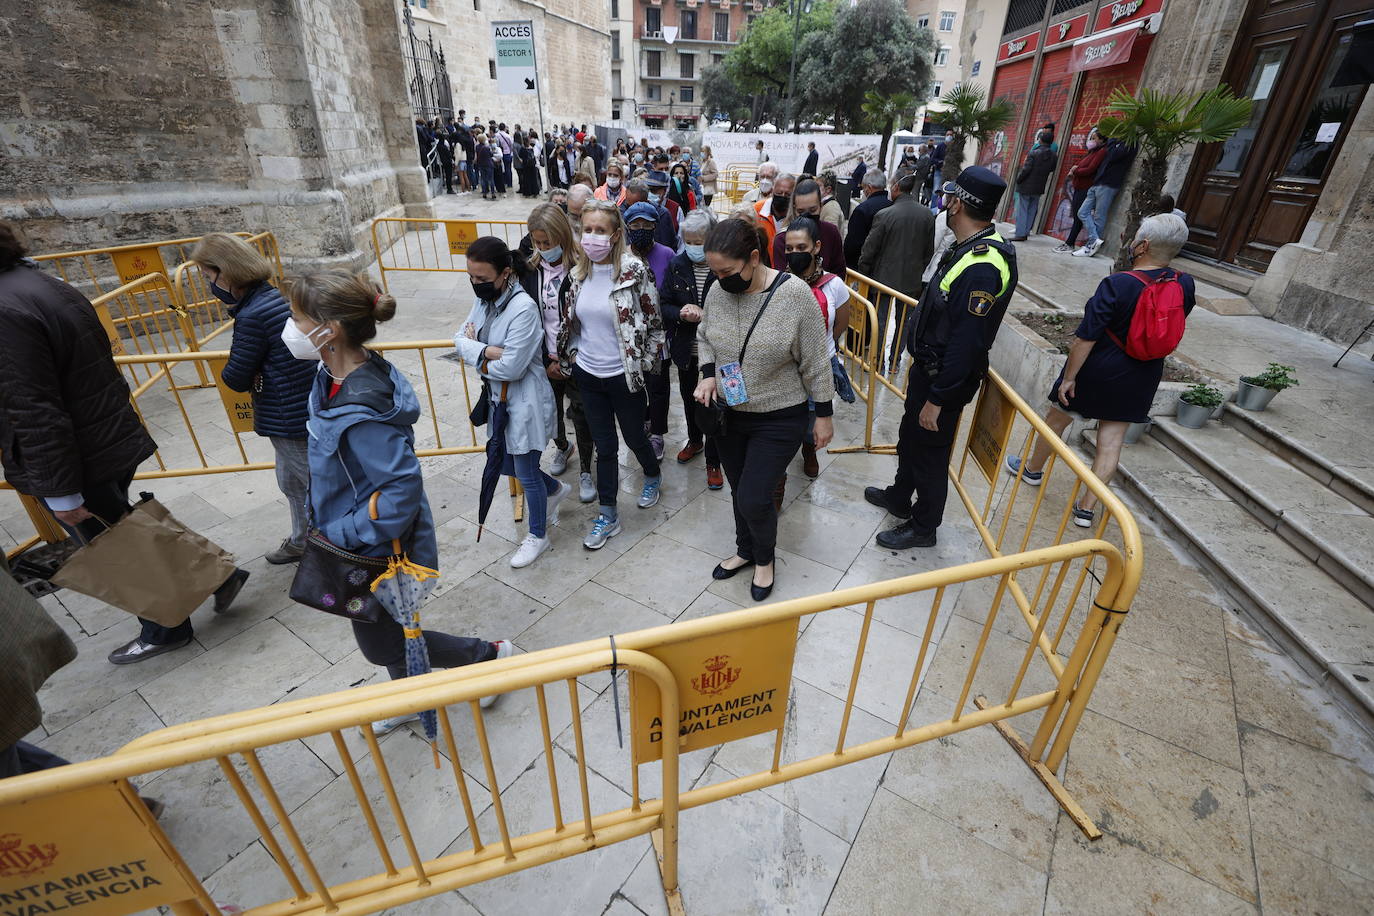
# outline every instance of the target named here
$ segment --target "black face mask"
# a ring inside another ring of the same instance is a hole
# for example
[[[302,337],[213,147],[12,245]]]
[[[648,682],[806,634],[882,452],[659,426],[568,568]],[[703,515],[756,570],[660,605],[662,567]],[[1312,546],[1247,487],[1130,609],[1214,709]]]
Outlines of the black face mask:
[[[476,296],[481,300],[487,302],[495,302],[503,290],[503,287],[498,287],[495,282],[485,281],[480,282],[470,282]]]
[[[810,252],[793,251],[786,255],[789,271],[794,274],[800,276],[804,276],[811,270],[814,259],[814,254]]]
[[[810,218],[819,222],[820,220],[820,215],[819,211],[805,212],[807,211],[798,211],[796,215],[799,217],[805,217]]]
[[[628,231],[628,236],[632,249],[638,252],[646,252],[653,248],[655,240],[655,229],[651,228],[633,228]]]
[[[787,212],[790,205],[791,195],[781,195],[775,193],[772,198],[771,208],[774,216],[784,216]]]
[[[737,295],[745,292],[751,284],[753,278],[745,279],[740,271],[736,273],[722,278],[718,278],[717,283],[726,292]]]
[[[211,281],[209,285],[210,291],[219,299],[223,302],[232,306],[238,304],[238,299],[233,296],[229,291],[218,286],[215,282]]]

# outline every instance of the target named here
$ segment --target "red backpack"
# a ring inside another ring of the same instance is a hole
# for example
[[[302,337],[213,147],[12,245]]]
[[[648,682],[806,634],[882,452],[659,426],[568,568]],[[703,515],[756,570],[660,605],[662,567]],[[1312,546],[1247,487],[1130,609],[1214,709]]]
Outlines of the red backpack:
[[[1155,279],[1140,271],[1128,271],[1130,275],[1144,284],[1137,300],[1125,342],[1109,330],[1108,335],[1127,355],[1137,360],[1148,361],[1162,358],[1175,351],[1185,332],[1186,316],[1184,308],[1184,292],[1177,273],[1169,272]]]

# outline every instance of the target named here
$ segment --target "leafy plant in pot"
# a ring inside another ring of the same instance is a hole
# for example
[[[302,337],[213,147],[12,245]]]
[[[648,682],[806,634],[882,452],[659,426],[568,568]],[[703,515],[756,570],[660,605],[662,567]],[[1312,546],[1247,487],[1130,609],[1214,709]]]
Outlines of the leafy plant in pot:
[[[1203,427],[1216,409],[1221,406],[1225,399],[1221,391],[1210,385],[1199,383],[1191,386],[1179,396],[1176,417],[1178,424],[1189,428],[1198,429]]]
[[[1236,399],[1236,406],[1251,411],[1263,411],[1280,391],[1300,384],[1294,374],[1295,368],[1271,362],[1263,372],[1255,376],[1241,377]]]

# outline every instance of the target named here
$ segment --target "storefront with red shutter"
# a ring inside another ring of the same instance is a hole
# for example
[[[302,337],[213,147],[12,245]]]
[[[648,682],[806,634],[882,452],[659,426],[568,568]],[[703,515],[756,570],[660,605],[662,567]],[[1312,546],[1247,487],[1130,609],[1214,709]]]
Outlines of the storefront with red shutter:
[[[998,171],[1012,186],[1019,166],[1034,143],[1036,132],[1048,123],[1054,123],[1060,161],[1037,218],[1045,233],[1065,238],[1071,224],[1067,171],[1085,152],[1086,134],[1104,116],[1107,100],[1116,87],[1135,93],[1147,60],[1153,32],[1157,32],[1165,0],[1109,0],[1092,10],[1043,23],[1036,31],[1003,41],[999,48],[999,63],[990,98],[1010,98],[1017,112],[1010,127],[985,145],[978,163]],[[1014,203],[1014,186],[1003,199],[1003,216],[1010,216]]]

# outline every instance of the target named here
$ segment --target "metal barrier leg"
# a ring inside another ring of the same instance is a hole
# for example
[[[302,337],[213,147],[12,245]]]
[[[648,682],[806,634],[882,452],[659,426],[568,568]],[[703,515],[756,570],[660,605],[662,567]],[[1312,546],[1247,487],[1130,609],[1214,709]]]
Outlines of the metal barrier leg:
[[[1045,786],[1063,810],[1074,822],[1089,840],[1097,840],[1102,837],[1102,833],[1049,767],[1030,756],[1029,748],[1012,727],[1005,721],[995,721],[991,724],[1011,746]],[[987,709],[991,705],[985,696],[976,696],[974,702],[979,710]]]

